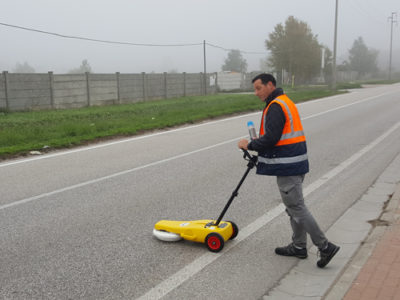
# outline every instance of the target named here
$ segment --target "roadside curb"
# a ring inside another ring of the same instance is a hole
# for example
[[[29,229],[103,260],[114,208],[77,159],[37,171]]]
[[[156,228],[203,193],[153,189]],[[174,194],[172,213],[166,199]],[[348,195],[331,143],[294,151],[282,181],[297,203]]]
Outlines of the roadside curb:
[[[361,269],[362,265],[372,252],[376,244],[386,230],[387,226],[373,226],[381,224],[380,220],[388,220],[392,205],[396,205],[394,199],[399,199],[400,175],[400,153],[380,175],[375,182],[358,201],[353,204],[331,227],[326,233],[330,240],[341,247],[340,251],[326,268],[320,269],[315,266],[318,249],[313,245],[309,250],[311,259],[301,261],[284,277],[280,280],[279,284],[268,292],[262,299],[266,300],[271,299],[325,299],[329,300],[342,299]],[[357,260],[358,256],[365,261]]]
[[[323,299],[328,300],[342,299],[351,288],[352,284],[359,274],[362,268],[373,253],[377,245],[380,241],[386,231],[388,231],[394,222],[400,217],[398,209],[400,204],[400,184],[397,184],[397,188],[386,204],[382,213],[378,219],[373,220],[374,226],[365,241],[361,245],[359,249],[347,266],[342,274],[331,288]]]

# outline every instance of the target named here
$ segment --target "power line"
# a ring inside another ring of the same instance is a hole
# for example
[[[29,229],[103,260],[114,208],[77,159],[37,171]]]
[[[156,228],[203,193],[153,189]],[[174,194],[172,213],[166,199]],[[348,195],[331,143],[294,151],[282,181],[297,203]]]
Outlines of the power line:
[[[67,35],[51,32],[26,27],[15,25],[3,23],[0,22],[0,25],[18,29],[34,32],[50,35],[51,35],[63,38],[75,39],[88,41],[112,44],[116,44],[134,46],[158,47],[177,47],[194,46],[198,46],[203,44],[204,43],[199,43],[177,44],[151,44],[139,43],[125,42],[115,41],[96,39],[84,37],[77,36]]]
[[[238,50],[240,52],[246,54],[260,54],[264,55],[267,53],[263,52],[248,51],[244,51],[239,49],[230,49],[226,48],[216,45],[208,43],[205,43],[208,45],[212,47],[226,51]]]
[[[110,44],[114,44],[134,46],[158,47],[177,47],[198,46],[204,45],[204,41],[200,43],[172,44],[153,44],[137,43],[116,41],[104,40],[78,36],[68,35],[52,32],[40,30],[33,28],[24,27],[22,26],[9,24],[0,22],[0,25],[27,31],[55,36],[63,38],[75,39],[87,41],[105,43]],[[226,51],[231,51],[235,49],[224,48],[224,47],[209,43],[205,43],[207,45],[219,49]],[[249,51],[237,50],[242,53],[247,54],[265,54],[265,52],[261,52]]]
[[[353,7],[355,7],[357,11],[362,13],[360,14],[364,14],[365,17],[367,17],[369,22],[372,20],[377,23],[380,23],[380,25],[384,25],[385,24],[382,20],[377,17],[376,16],[376,11],[373,13],[367,10],[365,3],[361,4],[357,1],[359,0],[354,0],[355,2],[354,4],[351,0],[350,2]]]

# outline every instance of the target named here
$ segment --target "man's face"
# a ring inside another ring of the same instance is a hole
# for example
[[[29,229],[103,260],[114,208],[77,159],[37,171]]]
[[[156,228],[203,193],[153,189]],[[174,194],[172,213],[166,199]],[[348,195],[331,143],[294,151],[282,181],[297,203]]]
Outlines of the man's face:
[[[268,82],[265,86],[262,82],[260,78],[253,83],[255,94],[260,100],[265,101],[268,97],[274,90],[275,89],[274,85],[270,82]]]

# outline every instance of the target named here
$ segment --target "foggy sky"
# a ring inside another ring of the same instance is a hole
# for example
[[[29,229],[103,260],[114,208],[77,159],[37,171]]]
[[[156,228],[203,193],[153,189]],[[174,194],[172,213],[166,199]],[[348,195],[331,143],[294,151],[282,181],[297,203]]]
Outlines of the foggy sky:
[[[0,0],[0,22],[67,35],[122,42],[153,44],[187,44],[207,42],[225,48],[253,52],[263,52],[264,54],[242,54],[248,63],[248,71],[260,70],[260,59],[265,58],[268,53],[265,47],[265,41],[278,23],[284,23],[290,14],[297,19],[306,22],[318,37],[319,42],[333,49],[335,0],[282,0],[278,1],[260,0],[117,0],[110,1],[99,0]],[[36,72],[46,72],[65,73],[80,66],[82,60],[87,59],[94,73],[110,73],[114,72],[129,73],[152,72],[203,72],[203,45],[183,47],[145,47],[108,44],[63,38],[0,26],[0,71],[7,70],[11,72],[17,63],[26,62],[34,68]],[[390,23],[388,19],[392,12],[397,12],[397,19],[400,23],[400,0],[339,0],[338,41],[338,63],[345,59],[355,39],[361,36],[367,46],[380,51],[380,60],[387,69],[390,40]],[[206,46],[207,72],[220,71],[228,52],[220,49]],[[399,72],[400,66],[400,26],[394,26],[393,45],[393,62]]]

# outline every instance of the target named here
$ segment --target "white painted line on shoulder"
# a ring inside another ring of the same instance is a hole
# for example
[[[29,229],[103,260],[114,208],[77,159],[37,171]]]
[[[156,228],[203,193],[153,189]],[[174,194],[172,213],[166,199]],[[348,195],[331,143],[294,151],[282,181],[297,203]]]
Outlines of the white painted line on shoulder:
[[[126,170],[98,178],[73,185],[60,189],[45,193],[39,195],[16,201],[0,206],[0,210],[11,207],[27,203],[41,198],[46,197],[92,184],[123,175],[143,169],[149,167],[164,163],[190,155],[200,152],[218,147],[227,144],[238,141],[240,139],[248,136],[242,136],[212,145],[193,151],[185,153],[144,165],[131,169]],[[380,97],[385,94],[380,95],[368,98],[329,110],[325,112],[314,114],[301,119],[306,120],[315,117],[346,107],[367,101],[368,101],[376,97]],[[234,117],[239,118],[244,117],[249,115],[242,116]],[[143,137],[136,137],[134,139],[145,138]],[[186,128],[175,129],[178,130],[182,130]],[[201,124],[196,126],[202,126]],[[222,120],[218,120],[217,122]]]
[[[169,134],[176,132],[214,124],[236,119],[243,118],[256,114],[259,114],[259,112],[255,112],[253,113],[247,114],[233,117],[219,120],[211,121],[199,124],[187,126],[180,127],[175,129],[167,130],[163,130],[157,133],[147,134],[119,140],[118,141],[102,143],[94,146],[90,146],[79,148],[74,149],[51,154],[47,154],[30,158],[18,160],[0,164],[0,168],[34,161],[56,157],[81,152],[102,148],[124,143],[130,142],[162,135]]]
[[[85,147],[51,154],[47,154],[40,156],[24,159],[4,163],[0,163],[0,168],[35,161],[45,159],[66,155],[81,152],[107,147],[115,145],[153,137],[160,135],[168,134],[181,131],[204,126],[215,124],[232,120],[243,118],[257,114],[258,116],[260,112],[251,113],[233,117],[217,120],[189,126],[186,126],[170,130],[139,136],[134,137],[106,143],[102,143],[98,145]],[[358,104],[393,93],[394,92],[389,92],[375,96],[369,97],[359,101],[354,102],[312,115],[302,118],[304,120],[335,111],[349,106]],[[299,105],[304,105],[310,103],[324,100],[326,102],[326,98],[309,101],[298,104]],[[332,97],[338,97],[337,95]]]
[[[238,138],[228,140],[220,143],[209,146],[189,152],[184,153],[171,157],[151,163],[130,169],[115,173],[102,177],[87,181],[77,184],[69,186],[49,192],[10,203],[0,206],[0,210],[28,203],[32,201],[37,200],[41,198],[47,197],[64,192],[78,188],[93,184],[120,176],[137,171],[153,166],[168,162],[177,159],[181,158],[200,152],[204,151],[227,144],[238,140]],[[245,136],[241,137],[244,138]]]
[[[143,300],[160,299],[179,286],[184,282],[190,278],[231,249],[280,215],[286,209],[282,203],[277,206],[260,217],[241,230],[237,238],[226,246],[223,252],[217,253],[213,253],[207,252],[174,274],[151,289],[146,294],[136,299]],[[389,136],[396,130],[400,128],[400,122],[398,122],[385,133],[341,163],[341,164],[334,168],[306,187],[303,192],[305,198],[307,196],[337,175],[339,174],[350,165],[359,159],[365,154]]]

